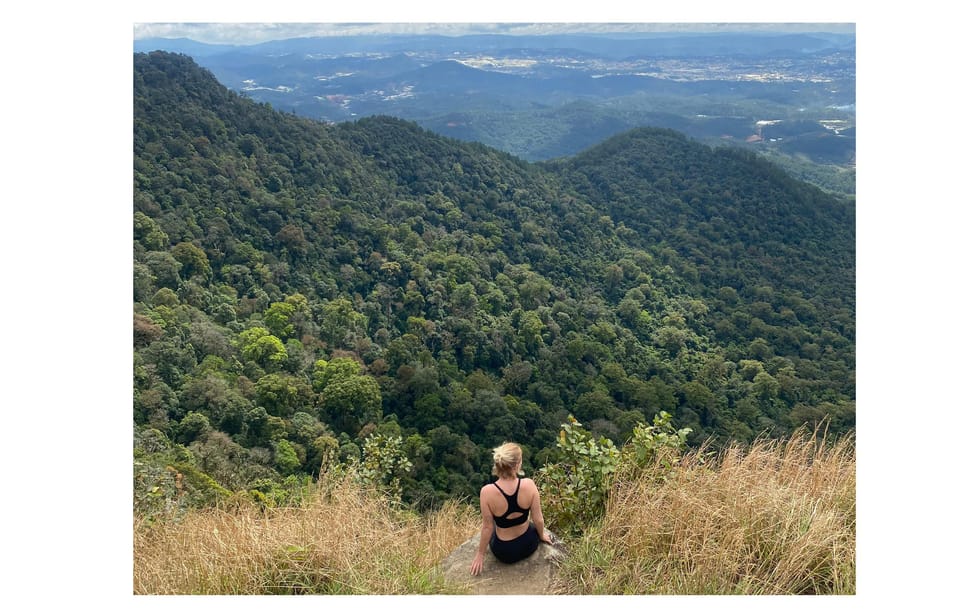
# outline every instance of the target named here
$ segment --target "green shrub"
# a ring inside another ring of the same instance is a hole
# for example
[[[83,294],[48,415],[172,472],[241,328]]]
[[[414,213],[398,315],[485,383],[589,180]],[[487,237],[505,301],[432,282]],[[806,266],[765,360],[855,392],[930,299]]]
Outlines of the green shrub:
[[[572,416],[568,416],[568,423],[562,425],[556,444],[560,451],[560,461],[546,465],[540,469],[537,478],[540,483],[544,514],[550,529],[562,535],[579,535],[586,525],[602,517],[612,474],[616,471],[619,461],[620,453],[611,440],[599,435],[596,439]]]
[[[572,415],[561,427],[556,446],[559,450],[559,460],[546,465],[538,471],[537,476],[541,491],[543,511],[548,528],[564,536],[579,536],[589,526],[598,522],[604,516],[609,491],[616,473],[625,469],[632,473],[654,467],[668,471],[674,467],[686,443],[689,427],[677,430],[672,426],[670,413],[662,411],[655,416],[652,426],[640,421],[633,430],[632,436],[620,451],[611,440],[601,435],[591,435]]]
[[[671,422],[672,417],[669,413],[662,411],[654,417],[653,424],[649,425],[641,421],[634,427],[631,438],[624,447],[622,453],[622,469],[643,470],[655,464],[668,471],[672,469],[679,460],[682,453],[686,448],[686,439],[692,429],[685,427],[677,431]]]

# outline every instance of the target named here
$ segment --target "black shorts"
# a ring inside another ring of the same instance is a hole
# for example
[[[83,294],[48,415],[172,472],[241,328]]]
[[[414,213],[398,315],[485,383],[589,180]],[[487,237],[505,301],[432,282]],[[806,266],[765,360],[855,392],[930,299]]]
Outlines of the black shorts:
[[[532,523],[528,523],[528,529],[524,534],[514,539],[507,541],[498,540],[495,529],[489,545],[491,551],[498,560],[505,563],[513,563],[528,557],[535,552],[539,544],[539,536],[536,529]]]

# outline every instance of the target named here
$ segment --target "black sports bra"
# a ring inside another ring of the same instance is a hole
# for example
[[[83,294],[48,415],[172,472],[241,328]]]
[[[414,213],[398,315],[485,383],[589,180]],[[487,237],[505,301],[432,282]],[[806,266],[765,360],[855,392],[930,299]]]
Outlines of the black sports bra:
[[[518,483],[514,494],[508,495],[494,482],[494,484],[501,493],[506,499],[508,504],[505,512],[500,516],[494,516],[494,520],[497,526],[502,528],[506,528],[525,523],[528,519],[530,507],[524,509],[519,506],[518,499],[518,495],[520,487],[520,479],[518,476]],[[520,512],[521,515],[511,518],[505,517],[515,512]]]

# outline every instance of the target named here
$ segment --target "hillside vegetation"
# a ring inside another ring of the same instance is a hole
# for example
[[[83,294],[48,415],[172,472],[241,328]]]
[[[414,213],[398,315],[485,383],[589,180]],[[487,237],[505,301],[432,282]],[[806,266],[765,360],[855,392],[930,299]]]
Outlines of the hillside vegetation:
[[[761,435],[779,439],[828,418],[832,437],[855,427],[855,204],[792,179],[772,164],[745,152],[710,148],[668,130],[632,129],[570,159],[534,165],[485,146],[446,139],[402,120],[380,116],[332,127],[277,111],[230,92],[185,56],[158,52],[134,56],[133,330],[134,510],[148,528],[184,528],[208,515],[195,509],[243,501],[268,512],[298,505],[323,470],[354,469],[404,507],[425,513],[475,496],[489,477],[489,449],[508,439],[519,442],[530,469],[546,467],[564,457],[556,435],[572,415],[590,435],[621,447],[665,410],[692,447],[726,448],[732,442],[751,443]]]

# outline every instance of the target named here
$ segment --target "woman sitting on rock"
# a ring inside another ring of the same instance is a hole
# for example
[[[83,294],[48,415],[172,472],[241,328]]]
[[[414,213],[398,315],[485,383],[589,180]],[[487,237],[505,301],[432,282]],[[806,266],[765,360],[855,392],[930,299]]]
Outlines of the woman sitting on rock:
[[[533,554],[540,542],[551,544],[551,540],[544,529],[544,520],[541,509],[539,492],[533,480],[522,478],[522,450],[518,444],[506,443],[493,450],[493,474],[499,477],[497,481],[482,488],[480,494],[480,505],[482,520],[480,543],[471,567],[471,574],[478,575],[482,572],[485,550],[488,546],[495,557],[505,563],[517,562]]]

